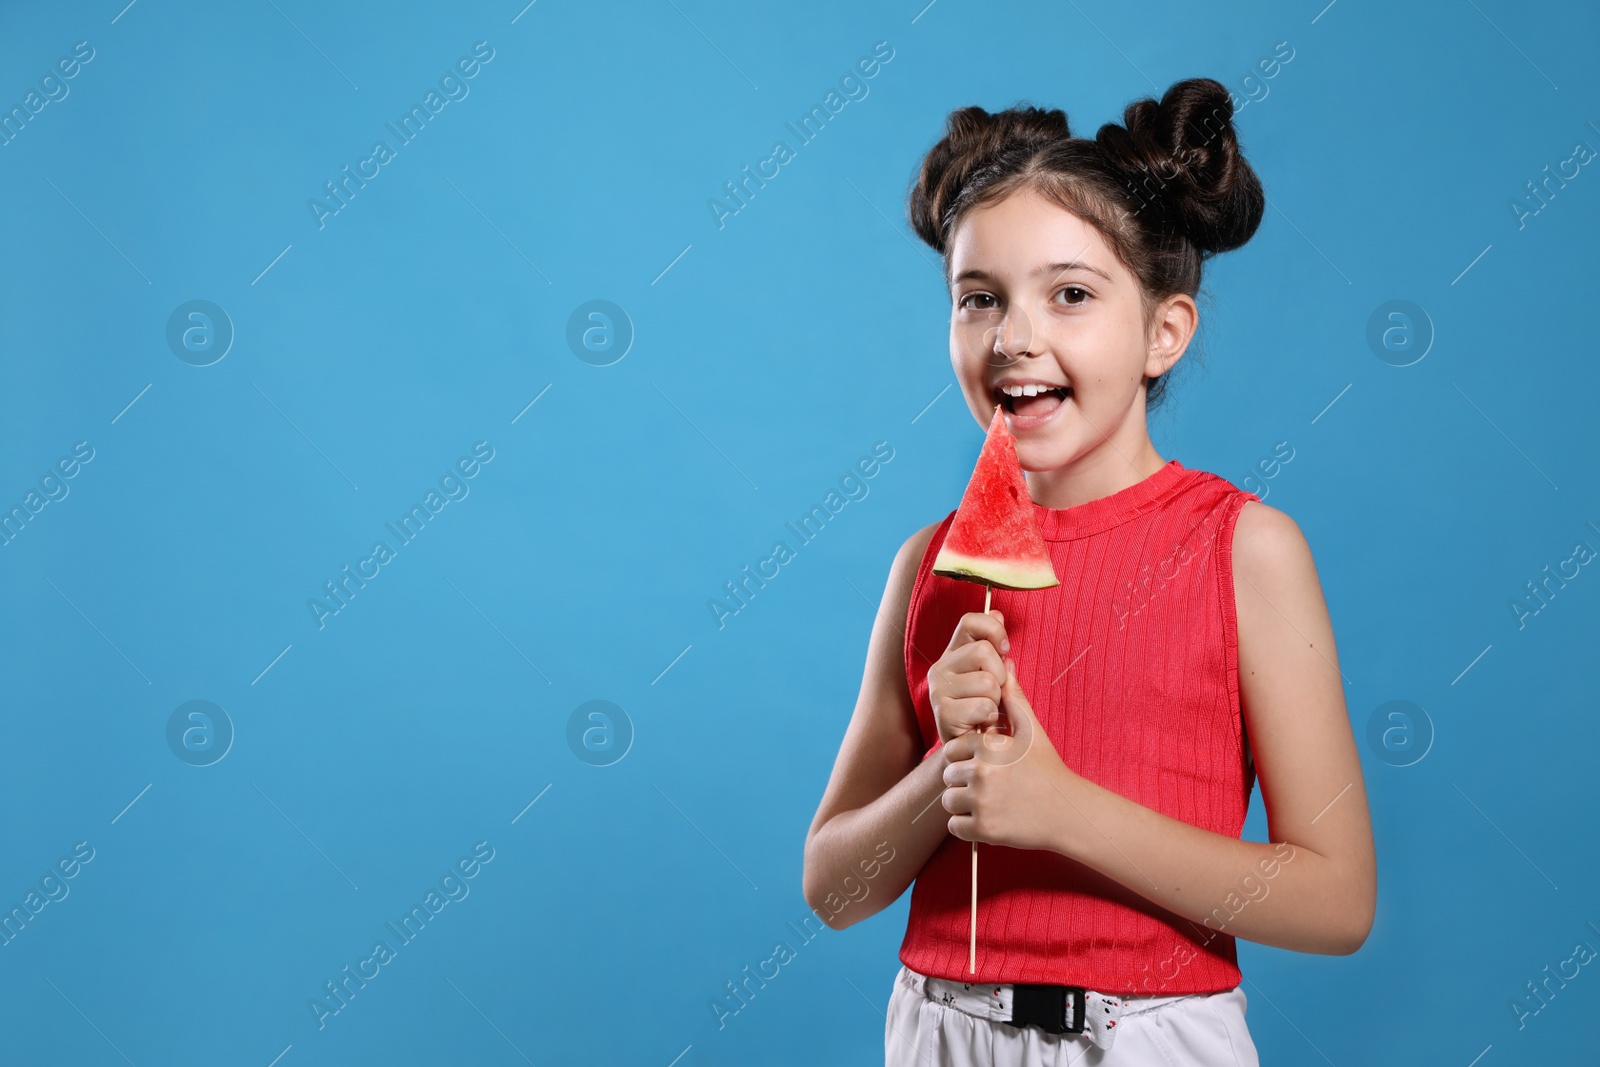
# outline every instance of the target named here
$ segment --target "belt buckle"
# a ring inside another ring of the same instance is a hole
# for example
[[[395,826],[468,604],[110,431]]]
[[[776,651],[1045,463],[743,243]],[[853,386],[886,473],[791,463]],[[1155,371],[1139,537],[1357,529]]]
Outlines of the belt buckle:
[[[1040,1026],[1045,1032],[1053,1034],[1067,1033],[1082,1034],[1086,1027],[1086,991],[1084,987],[1019,983],[1013,985],[1012,1019],[1009,1024],[1020,1027],[1031,1024]]]

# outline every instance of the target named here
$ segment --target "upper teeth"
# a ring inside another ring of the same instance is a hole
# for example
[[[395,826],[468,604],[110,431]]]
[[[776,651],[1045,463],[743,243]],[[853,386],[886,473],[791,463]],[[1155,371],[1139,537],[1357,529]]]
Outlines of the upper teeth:
[[[1053,386],[1034,384],[1020,385],[1013,384],[1001,386],[1001,391],[1012,397],[1033,396],[1056,389],[1065,389],[1065,386]]]

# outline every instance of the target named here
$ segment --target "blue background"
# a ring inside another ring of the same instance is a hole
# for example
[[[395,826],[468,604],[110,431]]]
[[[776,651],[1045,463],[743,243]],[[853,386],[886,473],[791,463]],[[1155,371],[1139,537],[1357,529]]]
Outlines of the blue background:
[[[0,904],[16,906],[80,840],[95,854],[0,952],[4,1060],[25,1063],[877,1064],[908,895],[866,923],[800,943],[802,845],[856,696],[875,605],[900,542],[956,505],[982,437],[952,382],[938,259],[903,222],[906,189],[953,107],[1064,106],[1080,136],[1184,76],[1214,76],[1238,96],[1240,137],[1272,203],[1256,238],[1208,267],[1203,329],[1151,430],[1158,452],[1255,490],[1297,519],[1312,545],[1334,622],[1381,855],[1372,937],[1354,957],[1316,957],[1240,942],[1251,1028],[1266,1063],[1573,1063],[1590,1044],[1600,982],[1590,965],[1520,1025],[1512,1002],[1583,942],[1600,948],[1594,770],[1597,593],[1590,565],[1520,627],[1509,602],[1582,541],[1599,548],[1591,304],[1598,177],[1585,165],[1520,224],[1513,204],[1582,142],[1599,147],[1595,10],[1550,3],[1191,5],[803,4],[780,13],[706,0],[335,8],[291,0],[222,5],[114,2],[9,7],[0,18],[0,106],[9,111],[81,40],[94,56],[0,151],[3,438],[0,503],[16,506],[80,440],[95,454],[0,551],[5,630]],[[815,541],[720,629],[707,605],[881,440],[895,455]],[[494,852],[455,900],[320,1029],[308,1005],[481,840]],[[323,626],[307,606],[482,440],[494,459]],[[482,40],[494,53],[455,99],[321,226],[309,205]],[[168,342],[168,318],[194,299],[218,304],[235,334],[223,359],[197,367]],[[191,699],[219,706],[234,735],[221,760],[195,767],[168,741],[168,720]],[[786,130],[882,40],[894,56],[808,145]],[[720,1030],[708,1005],[782,938],[797,956]],[[709,203],[782,138],[796,157],[720,226]],[[581,761],[567,724],[588,700],[613,701],[610,766]],[[590,300],[612,301],[627,349],[569,345],[569,321]],[[1413,302],[1413,355],[1368,344],[1373,315],[1393,299]],[[1371,716],[1393,699],[1420,707],[1387,748],[1368,739]],[[1294,455],[1267,480],[1255,466],[1282,441]],[[1265,79],[1257,65],[1282,41],[1294,55]],[[1245,837],[1266,838],[1258,793]]]

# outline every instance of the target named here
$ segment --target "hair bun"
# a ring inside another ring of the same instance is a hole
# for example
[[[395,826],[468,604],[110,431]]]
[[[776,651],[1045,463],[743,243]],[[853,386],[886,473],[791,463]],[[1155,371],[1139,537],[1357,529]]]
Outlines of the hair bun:
[[[907,206],[911,225],[921,239],[943,254],[950,211],[957,196],[981,170],[1007,155],[1020,152],[1025,155],[1046,144],[1071,138],[1067,116],[1062,110],[1022,107],[991,113],[975,105],[954,110],[947,115],[945,136],[925,157]]]
[[[1124,125],[1102,125],[1095,138],[1110,165],[1124,177],[1141,211],[1148,207],[1159,212],[1169,227],[1183,233],[1204,254],[1227,251],[1245,244],[1259,227],[1266,203],[1260,180],[1242,156],[1235,128],[1231,95],[1221,84],[1207,77],[1177,81],[1158,102],[1149,97],[1133,102],[1124,111]]]

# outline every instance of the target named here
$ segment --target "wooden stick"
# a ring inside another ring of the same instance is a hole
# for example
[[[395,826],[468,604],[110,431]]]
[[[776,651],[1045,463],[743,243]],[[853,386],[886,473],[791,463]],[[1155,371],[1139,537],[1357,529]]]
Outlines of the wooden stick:
[[[976,941],[978,890],[978,856],[977,843],[974,839],[972,843],[972,874],[969,962],[969,974],[976,973]],[[992,591],[992,585],[985,581],[985,596],[984,613],[987,614],[990,610]]]

